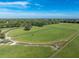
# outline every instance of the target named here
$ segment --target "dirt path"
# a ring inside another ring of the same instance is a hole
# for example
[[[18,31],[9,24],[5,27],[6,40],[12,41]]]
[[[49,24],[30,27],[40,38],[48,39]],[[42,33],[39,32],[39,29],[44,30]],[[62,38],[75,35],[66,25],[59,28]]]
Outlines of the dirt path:
[[[11,41],[13,43],[8,44],[9,45],[17,45],[30,46],[37,46],[48,47],[53,48],[51,49],[56,50],[56,48],[50,44],[36,44],[24,42],[20,42],[16,41],[13,39],[11,39],[13,38],[8,36],[9,32],[7,32],[5,33],[6,39],[7,39]],[[2,45],[4,45],[3,43]],[[6,44],[6,45],[7,45],[7,44]]]
[[[79,32],[78,32],[74,34],[68,38],[68,42],[61,48],[52,55],[49,57],[52,58],[54,57],[59,53],[69,44],[78,36]]]
[[[9,32],[9,31],[5,33],[5,39],[7,39],[12,42],[10,45],[15,45],[16,43],[16,41],[12,39],[13,38],[8,36]]]
[[[8,39],[13,43],[11,43],[7,45],[17,45],[30,46],[38,46],[47,47],[51,47],[53,51],[54,49],[56,52],[52,55],[51,54],[50,58],[55,56],[56,55],[61,51],[63,50],[61,49],[63,49],[73,40],[77,37],[78,33],[78,32],[73,34],[65,40],[67,40],[67,42],[64,46],[59,49],[56,47],[52,45],[54,44],[36,44],[24,42],[18,42],[13,39],[13,38],[8,36],[9,32],[8,30],[5,35],[7,40]],[[56,51],[56,50],[57,50],[58,51]]]

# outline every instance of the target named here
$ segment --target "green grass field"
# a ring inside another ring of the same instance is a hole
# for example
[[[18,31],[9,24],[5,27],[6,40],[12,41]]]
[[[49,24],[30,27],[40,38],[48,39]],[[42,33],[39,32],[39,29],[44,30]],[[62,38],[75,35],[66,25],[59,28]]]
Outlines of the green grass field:
[[[13,58],[11,57],[15,58],[19,57],[17,58],[24,58],[29,57],[27,58],[31,57],[29,58],[35,57],[39,57],[37,58],[42,57],[43,58],[44,57],[48,57],[55,51],[53,50],[49,47],[44,47],[38,46],[40,47],[30,46],[2,46],[4,45],[0,46],[0,58],[10,58],[8,57]]]
[[[24,42],[39,43],[48,43],[48,42],[52,43],[54,41],[67,40],[67,38],[68,38],[72,35],[77,32],[79,32],[79,24],[70,24],[66,23],[64,24],[55,24],[49,25],[42,27],[35,27],[35,26],[29,31],[24,31],[23,28],[18,28],[10,31],[8,35],[9,36],[13,37],[13,39],[14,37],[16,41]],[[38,47],[32,46],[27,46],[29,47],[21,46],[0,46],[0,57],[50,57],[51,56],[55,53],[57,52],[55,50],[50,48],[51,47],[47,47],[37,46]],[[79,57],[78,53],[79,55],[79,44],[78,46],[79,40],[79,36],[76,38],[62,50],[57,54],[53,57],[62,57],[60,58],[65,57],[67,58],[68,57]],[[4,30],[6,30],[5,28]]]
[[[57,57],[68,58],[79,58],[79,36],[76,38],[67,46],[55,56],[53,57]]]
[[[53,57],[58,58],[79,58],[79,26],[78,28],[79,24],[66,24],[62,27],[66,28],[66,27],[65,27],[67,25],[69,26],[67,28],[71,29],[73,29],[77,31],[78,32],[78,36],[72,41],[69,43],[71,44],[69,44],[62,50],[57,54]],[[59,27],[58,24],[57,27]],[[62,26],[62,25],[61,24],[61,26]]]
[[[39,28],[35,27],[33,27],[32,30],[28,31],[24,31],[23,28],[20,28],[10,31],[9,34],[10,32],[9,36],[15,37],[16,40],[26,42],[39,43],[45,43],[59,40],[64,40],[71,35],[75,33],[75,30],[70,28],[68,28],[67,29],[66,24],[60,25],[62,24],[57,24],[53,25],[49,25],[41,28],[37,27]],[[69,26],[68,24],[67,26]],[[71,27],[71,24],[70,25]],[[67,32],[68,32],[68,33],[67,34]]]

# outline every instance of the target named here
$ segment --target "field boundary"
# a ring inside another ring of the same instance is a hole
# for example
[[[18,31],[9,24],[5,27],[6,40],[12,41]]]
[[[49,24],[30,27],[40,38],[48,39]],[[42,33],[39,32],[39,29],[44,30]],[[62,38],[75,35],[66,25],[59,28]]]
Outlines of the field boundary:
[[[79,32],[74,33],[70,38],[67,39],[69,39],[67,43],[61,48],[53,54],[50,56],[48,57],[50,58],[54,58],[52,57],[57,58],[55,56],[60,52],[69,44],[77,37]]]

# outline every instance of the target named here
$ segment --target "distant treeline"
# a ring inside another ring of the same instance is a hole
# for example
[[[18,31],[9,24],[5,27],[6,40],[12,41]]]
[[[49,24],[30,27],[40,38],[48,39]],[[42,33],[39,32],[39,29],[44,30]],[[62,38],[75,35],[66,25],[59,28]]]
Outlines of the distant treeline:
[[[0,19],[0,28],[5,28],[18,27],[23,27],[29,24],[32,26],[36,26],[41,27],[45,25],[53,24],[64,23],[79,23],[79,20],[77,19],[53,19],[49,18],[47,19]]]

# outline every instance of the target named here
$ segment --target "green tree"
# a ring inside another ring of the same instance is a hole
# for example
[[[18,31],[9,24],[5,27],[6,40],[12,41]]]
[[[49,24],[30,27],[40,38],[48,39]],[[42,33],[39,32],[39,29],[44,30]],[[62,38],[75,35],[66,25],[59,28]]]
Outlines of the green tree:
[[[32,26],[31,24],[26,24],[24,28],[24,30],[29,30],[27,31],[31,30]]]

